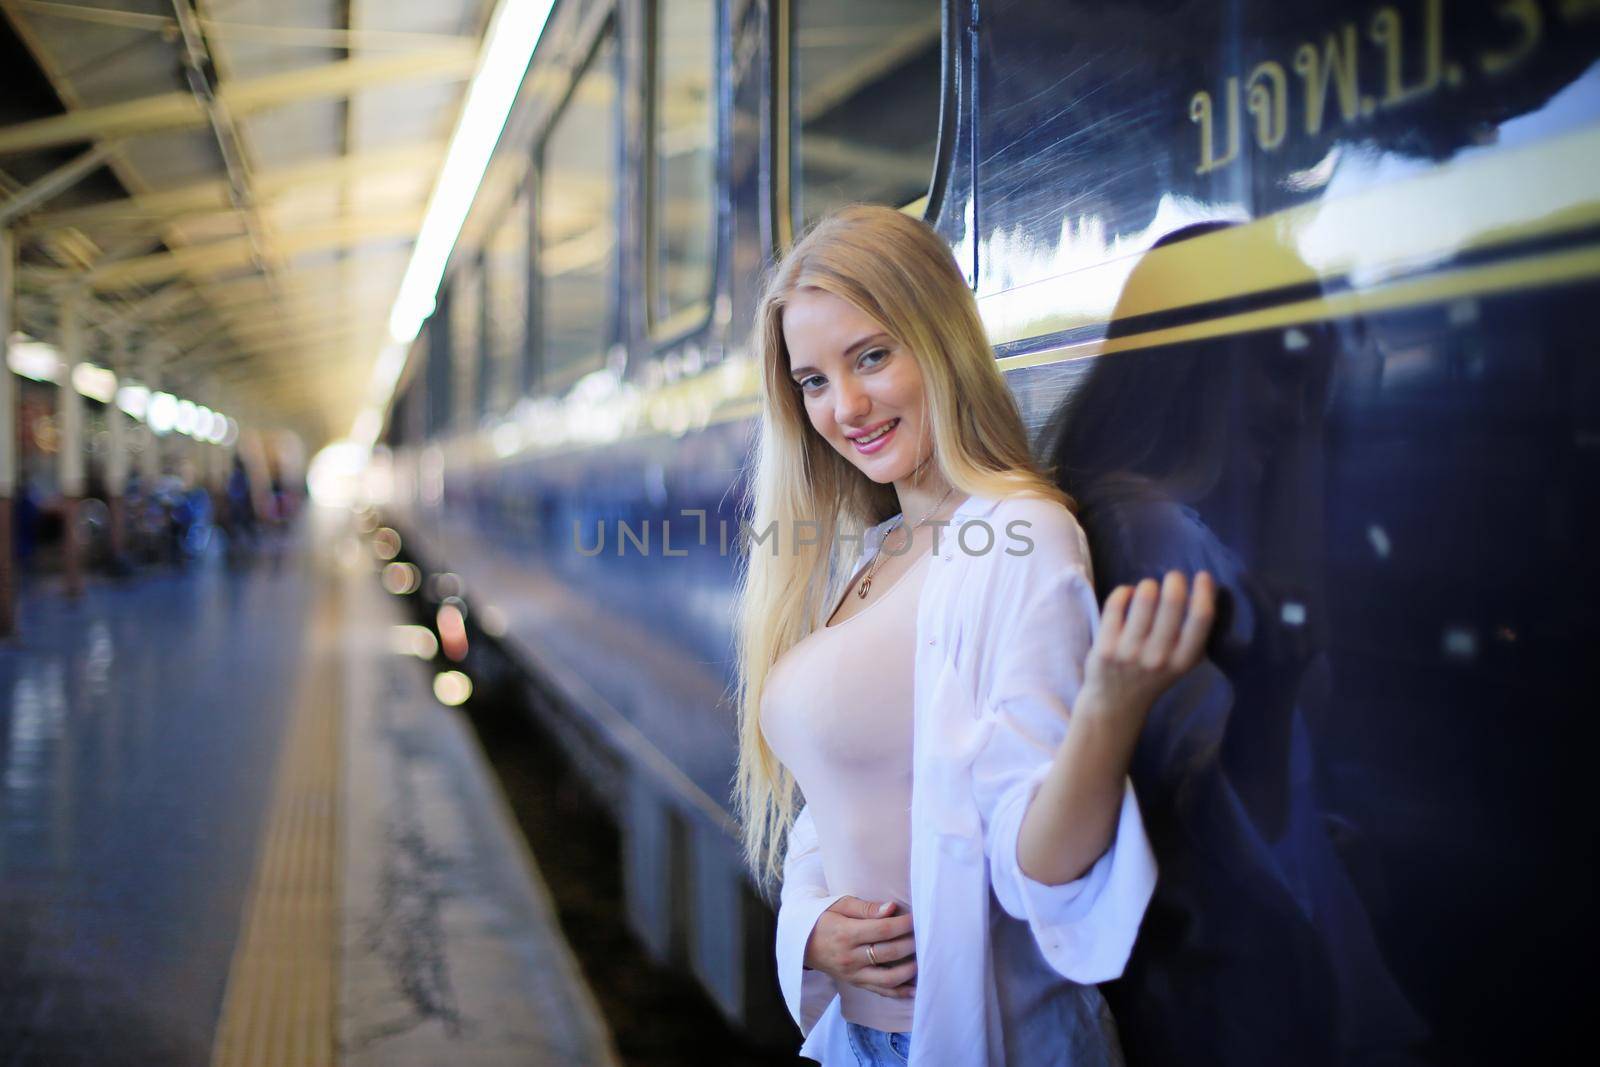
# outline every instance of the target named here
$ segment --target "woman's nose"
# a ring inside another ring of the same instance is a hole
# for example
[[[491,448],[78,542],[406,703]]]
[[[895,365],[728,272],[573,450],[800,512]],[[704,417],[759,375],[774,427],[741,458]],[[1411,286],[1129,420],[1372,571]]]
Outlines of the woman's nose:
[[[835,391],[835,420],[841,424],[849,424],[864,417],[870,409],[870,399],[860,386],[846,381],[839,384]]]

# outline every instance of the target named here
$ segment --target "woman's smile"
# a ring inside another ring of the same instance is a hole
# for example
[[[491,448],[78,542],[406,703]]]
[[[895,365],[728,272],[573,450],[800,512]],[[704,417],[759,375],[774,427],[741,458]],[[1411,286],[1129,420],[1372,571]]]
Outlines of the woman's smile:
[[[845,436],[851,439],[856,449],[863,453],[874,453],[886,446],[889,438],[900,421],[898,417],[879,424],[875,427],[858,435],[853,435],[847,431]]]

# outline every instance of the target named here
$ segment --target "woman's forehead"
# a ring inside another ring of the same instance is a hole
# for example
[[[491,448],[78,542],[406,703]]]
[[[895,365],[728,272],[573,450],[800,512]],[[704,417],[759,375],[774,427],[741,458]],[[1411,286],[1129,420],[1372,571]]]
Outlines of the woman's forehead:
[[[810,352],[845,352],[861,339],[886,332],[876,320],[845,299],[825,290],[810,287],[796,290],[785,305],[780,319],[787,348]]]

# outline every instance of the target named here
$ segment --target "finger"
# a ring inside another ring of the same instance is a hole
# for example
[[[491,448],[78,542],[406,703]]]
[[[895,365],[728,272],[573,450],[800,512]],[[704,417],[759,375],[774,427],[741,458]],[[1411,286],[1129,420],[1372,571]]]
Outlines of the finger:
[[[1160,587],[1159,603],[1151,630],[1145,645],[1147,666],[1160,666],[1165,664],[1173,648],[1184,620],[1184,613],[1188,597],[1187,583],[1182,573],[1177,571],[1169,571]]]
[[[826,910],[850,918],[864,920],[879,918],[881,914],[879,902],[869,901],[851,896],[841,898]]]
[[[1114,650],[1121,634],[1128,602],[1132,595],[1132,589],[1127,586],[1118,586],[1108,597],[1102,610],[1096,642],[1103,649]]]
[[[870,989],[882,995],[893,995],[896,989],[915,978],[917,968],[914,960],[888,967],[866,967],[857,972],[851,984]]]
[[[915,948],[914,937],[907,936],[892,940],[872,944],[873,953],[879,965],[894,964],[906,959],[914,957]]]
[[[1144,579],[1136,587],[1118,645],[1119,655],[1126,660],[1137,656],[1148,634],[1158,600],[1159,586],[1154,579]]]
[[[1197,574],[1187,613],[1173,658],[1180,670],[1186,670],[1199,662],[1215,616],[1215,583],[1209,573],[1202,571]]]
[[[874,920],[858,924],[852,931],[852,936],[861,944],[883,941],[890,941],[909,935],[912,931],[912,917],[908,915],[897,915],[886,919]]]

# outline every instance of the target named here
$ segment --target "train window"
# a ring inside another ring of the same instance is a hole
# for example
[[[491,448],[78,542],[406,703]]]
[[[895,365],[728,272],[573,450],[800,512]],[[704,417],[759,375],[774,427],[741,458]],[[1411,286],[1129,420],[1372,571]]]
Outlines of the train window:
[[[617,238],[614,216],[618,130],[614,32],[606,32],[561,110],[543,145],[537,225],[542,392],[559,394],[585,374],[604,367]]]
[[[921,214],[935,166],[941,86],[940,37],[942,4],[937,0],[791,0],[790,92],[792,223],[797,232],[834,208],[856,201],[885,202]]]
[[[475,426],[478,413],[479,379],[482,369],[482,294],[483,274],[480,260],[474,254],[459,268],[453,285],[449,313],[452,374],[452,425],[460,431]]]
[[[651,159],[649,217],[649,309],[652,332],[662,335],[674,334],[694,324],[707,310],[712,279],[715,214],[715,5],[699,0],[658,0],[654,9],[651,108]]]
[[[489,412],[498,415],[510,410],[523,388],[523,365],[527,327],[531,214],[525,191],[512,202],[489,240],[487,252],[486,286],[489,378],[486,391]]]

